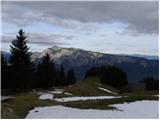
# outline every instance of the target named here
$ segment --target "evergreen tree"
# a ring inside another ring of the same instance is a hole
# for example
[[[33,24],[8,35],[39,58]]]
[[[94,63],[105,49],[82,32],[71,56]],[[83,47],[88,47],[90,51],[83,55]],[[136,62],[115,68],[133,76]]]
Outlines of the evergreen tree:
[[[101,83],[109,85],[121,90],[126,89],[127,85],[128,85],[127,76],[125,72],[124,72],[120,69],[116,67],[112,66],[107,66],[109,67],[103,66],[99,67],[94,67],[89,70],[86,74],[85,77],[91,77],[89,76],[99,77],[100,79],[100,81]]]
[[[32,78],[31,78],[33,71],[32,71],[33,69],[32,68],[33,66],[30,59],[31,53],[30,51],[29,53],[29,48],[27,44],[29,42],[26,39],[27,37],[22,29],[20,29],[17,36],[16,35],[16,39],[12,41],[12,45],[10,46],[10,50],[11,54],[9,62],[10,62],[12,69],[11,75],[13,76],[12,78],[14,85],[15,88],[26,89],[30,88],[31,86]]]
[[[5,60],[4,56],[1,52],[1,88],[4,89],[13,89],[15,84],[15,80],[14,82],[13,77],[12,71],[14,70],[11,70],[11,65],[10,67],[7,63],[7,60]]]
[[[12,66],[18,67],[29,66],[27,67],[31,66],[30,55],[31,57],[31,52],[29,52],[29,47],[27,46],[28,40],[26,40],[27,37],[22,29],[20,29],[17,36],[16,36],[17,38],[16,39],[12,41],[12,45],[10,46],[11,48],[10,50],[11,54],[10,58],[10,62]]]
[[[48,53],[43,57],[43,58],[41,63],[38,65],[37,70],[37,78],[38,86],[36,87],[46,88],[53,87],[55,85],[56,75],[56,71],[54,63],[53,64],[50,60],[50,57]]]
[[[1,84],[2,88],[3,89],[4,89],[8,87],[7,84],[8,83],[9,85],[10,83],[9,84],[7,78],[7,64],[5,60],[4,61],[4,57],[1,51],[1,80],[2,86]]]
[[[124,72],[120,69],[116,67],[112,66],[104,67],[104,66],[100,68],[100,81],[104,84],[110,85],[121,90],[125,89],[123,88],[126,87],[128,85],[127,76],[125,72]]]
[[[2,53],[1,51],[1,66],[5,66],[6,64],[6,62]]]
[[[65,86],[66,84],[66,79],[63,65],[62,64],[60,68],[59,79],[59,85],[61,86]]]
[[[67,81],[66,85],[72,85],[76,83],[76,80],[73,69],[70,69],[67,74]]]
[[[144,78],[142,82],[145,84],[145,88],[147,91],[154,90],[159,90],[159,80],[155,79],[152,77],[147,77],[145,78]]]
[[[85,78],[92,76],[93,77],[94,76],[95,77],[100,75],[100,68],[98,67],[94,67],[89,70],[87,72],[85,76]]]

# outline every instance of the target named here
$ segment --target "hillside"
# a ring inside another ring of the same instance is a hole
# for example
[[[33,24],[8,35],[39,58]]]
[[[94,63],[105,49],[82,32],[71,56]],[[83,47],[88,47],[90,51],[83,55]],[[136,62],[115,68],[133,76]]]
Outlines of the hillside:
[[[138,57],[119,55],[105,54],[97,52],[86,51],[81,49],[69,48],[63,48],[55,46],[56,47],[49,48],[40,53],[41,52],[34,52],[32,55],[32,61],[37,64],[46,53],[47,53],[50,55],[51,59],[57,66],[58,68],[62,63],[66,71],[67,71],[71,68],[73,68],[75,72],[76,76],[78,80],[83,79],[87,71],[91,68],[95,66],[100,66],[105,65],[105,66],[109,65],[113,65],[119,67],[128,74],[127,75],[129,82],[134,83],[138,82],[138,81],[143,79],[144,77],[151,76],[158,78],[158,70],[159,66],[158,61],[160,60],[152,60],[146,59],[142,57]]]
[[[83,80],[79,81],[74,85],[69,87],[64,88],[66,89],[64,90],[69,93],[72,93],[73,95],[80,96],[96,96],[111,95],[118,95],[118,92],[120,92],[116,89],[106,85],[100,83],[100,82],[99,78],[95,77],[90,77]]]
[[[96,52],[86,51],[81,49],[69,48],[63,48],[55,46],[54,47],[48,48],[41,52],[33,52],[31,58],[34,63],[37,64],[41,61],[42,57],[47,53],[50,55],[51,59],[56,65],[58,68],[62,63],[66,72],[67,71],[71,68],[73,68],[77,79],[79,80],[83,79],[87,71],[91,68],[96,66],[100,66],[105,65],[105,66],[109,65],[113,65],[118,67],[122,69],[123,71],[127,73],[127,76],[130,83],[135,83],[141,80],[145,77],[152,76],[156,78],[158,78],[159,71],[158,73],[159,63],[158,65],[159,60],[154,59],[150,60],[143,57],[138,57],[123,55],[117,55],[107,54]],[[2,52],[2,55],[3,53],[6,57],[6,52]],[[8,58],[8,52],[7,54],[7,60]]]

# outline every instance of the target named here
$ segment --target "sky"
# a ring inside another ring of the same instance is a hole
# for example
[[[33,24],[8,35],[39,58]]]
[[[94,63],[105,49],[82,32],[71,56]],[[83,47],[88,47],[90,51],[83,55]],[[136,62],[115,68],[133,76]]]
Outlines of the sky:
[[[158,1],[141,2],[137,1],[103,1],[99,2],[97,1],[87,2],[83,1],[79,2],[53,1],[24,1],[26,2],[18,1],[9,1],[2,1],[1,4],[2,31],[1,36],[1,49],[5,51],[9,51],[11,41],[15,39],[17,34],[18,30],[22,28],[25,32],[27,36],[28,41],[32,51],[42,51],[47,48],[54,46],[78,48],[86,50],[95,51],[104,53],[119,54],[130,54],[153,55],[158,55],[158,50],[159,20]]]

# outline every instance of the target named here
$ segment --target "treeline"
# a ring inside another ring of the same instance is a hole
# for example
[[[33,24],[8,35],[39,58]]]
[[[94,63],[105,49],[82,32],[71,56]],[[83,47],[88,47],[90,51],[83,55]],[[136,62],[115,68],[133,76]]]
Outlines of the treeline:
[[[128,82],[126,73],[117,67],[113,66],[103,66],[99,67],[94,67],[89,70],[86,74],[85,77],[89,77],[91,76],[98,77],[100,78],[100,82],[104,84],[109,85],[120,90],[121,92],[126,91],[133,91],[130,89],[132,89]],[[145,88],[143,88],[147,91],[155,90],[159,90],[159,80],[152,77],[147,77],[145,78],[138,83],[139,84],[144,84]]]
[[[45,54],[47,55],[42,58],[42,62],[39,64],[38,65],[36,71],[35,69],[36,78],[34,79],[38,80],[35,82],[39,82],[36,87],[42,88],[46,88],[56,86],[67,86],[72,85],[76,83],[76,80],[73,69],[71,69],[67,72],[66,76],[64,70],[63,65],[61,65],[60,69],[56,69],[55,65],[50,59],[49,54]]]
[[[74,84],[75,84],[76,80],[73,69],[71,69],[65,74],[63,66],[61,65],[60,69],[56,69],[55,65],[54,64],[50,59],[50,58],[49,54],[47,54],[43,57],[41,62],[35,68],[35,66],[31,61],[31,55],[32,53],[28,50],[30,49],[27,44],[28,43],[27,38],[27,37],[22,29],[20,29],[17,36],[16,35],[16,39],[12,41],[10,48],[11,55],[9,60],[7,63],[4,59],[4,57],[1,53],[1,84],[2,82],[1,87],[3,89],[9,89],[16,90],[14,89],[23,90],[37,88],[48,88],[56,86],[68,86]]]
[[[159,80],[156,79],[152,77],[147,77],[145,78],[141,81],[140,82],[145,84],[145,88],[147,91],[154,90],[159,90]]]
[[[124,72],[120,69],[114,66],[103,66],[99,67],[94,67],[92,68],[87,72],[85,77],[94,76],[98,76],[100,78],[100,82],[104,84],[109,85],[116,88],[120,90],[122,90],[126,89],[126,88],[128,84],[127,76],[125,72]]]

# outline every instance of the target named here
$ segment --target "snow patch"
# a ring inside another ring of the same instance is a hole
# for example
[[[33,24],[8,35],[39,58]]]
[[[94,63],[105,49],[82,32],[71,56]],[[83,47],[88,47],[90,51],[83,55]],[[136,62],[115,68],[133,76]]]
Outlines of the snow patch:
[[[64,56],[68,56],[72,54],[74,52],[72,50],[66,49],[64,48],[62,49],[53,56],[56,58],[61,58],[59,57],[66,55]]]
[[[12,96],[1,96],[1,101],[3,101],[13,98]]]
[[[65,92],[63,93],[67,95],[73,95],[71,93]]]
[[[117,98],[121,98],[121,96],[93,96],[91,97],[72,97],[58,98],[54,99],[55,101],[60,102],[64,102],[73,101],[86,100],[91,100],[104,99],[108,99]]]
[[[64,90],[62,89],[55,89],[54,91],[50,91],[49,93],[58,94],[62,94]]]
[[[62,89],[55,89],[54,91],[50,91],[42,92],[38,92],[36,93],[40,95],[49,93],[54,94],[62,94],[64,90]]]
[[[43,94],[41,95],[40,95],[39,99],[44,100],[49,99],[47,100],[52,100],[54,96],[51,94]]]
[[[61,89],[55,89],[55,91],[62,91],[63,92],[65,90]]]
[[[49,93],[58,94],[62,94],[64,92],[60,91],[52,91]]]
[[[141,101],[135,101],[137,102],[119,104],[111,105],[123,111],[115,110],[105,110],[87,109],[83,109],[71,108],[58,105],[59,106],[41,107],[37,107],[32,110],[30,110],[28,116],[27,114],[26,119],[54,119],[58,118],[65,119],[69,118],[78,119],[83,118],[87,119],[96,118],[103,119],[103,118],[107,119],[108,118],[112,118],[117,119],[115,118],[121,119],[125,119],[123,118],[130,119],[141,119],[139,118],[148,119],[158,119],[159,113],[158,105],[159,101],[154,101],[145,100]]]
[[[159,95],[158,95],[154,95],[152,96],[159,97]]]
[[[119,94],[117,93],[116,93],[104,88],[98,87],[98,89],[100,89],[109,93],[115,94]]]
[[[102,57],[103,55],[103,54],[96,52],[89,52],[95,57]]]

